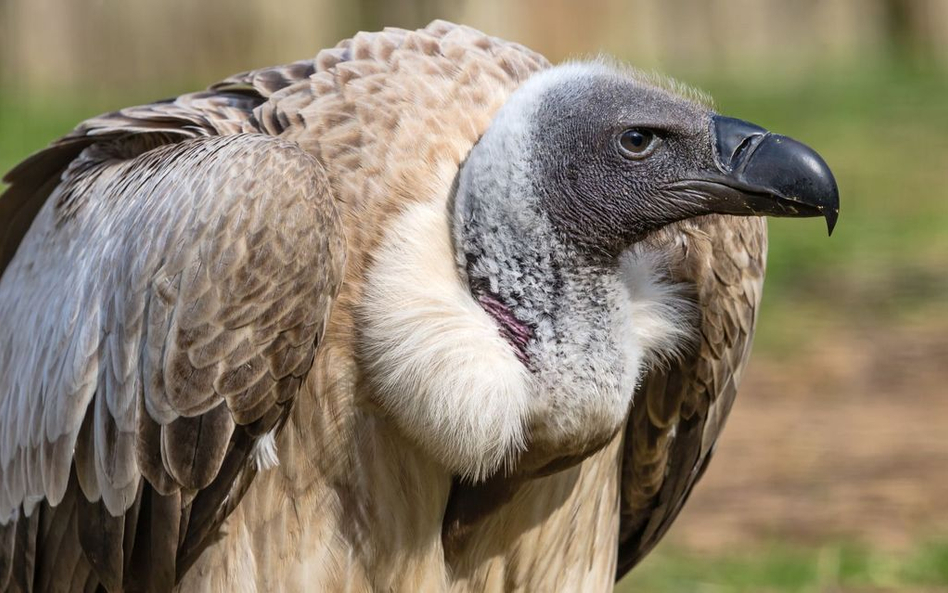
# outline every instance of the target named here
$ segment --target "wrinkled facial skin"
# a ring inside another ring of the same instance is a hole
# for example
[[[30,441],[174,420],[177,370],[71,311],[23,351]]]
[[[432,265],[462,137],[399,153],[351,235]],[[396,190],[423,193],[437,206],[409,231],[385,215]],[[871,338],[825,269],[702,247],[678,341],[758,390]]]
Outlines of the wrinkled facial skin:
[[[710,125],[712,112],[699,104],[618,77],[592,76],[583,85],[552,88],[544,97],[536,116],[543,123],[535,122],[534,163],[544,183],[536,188],[543,208],[559,233],[583,250],[614,256],[650,231],[698,213],[693,200],[686,200],[667,189],[675,182],[694,177],[696,173],[715,171]],[[623,132],[633,128],[649,130],[655,134],[652,144],[640,158],[631,158],[622,152],[619,139]]]

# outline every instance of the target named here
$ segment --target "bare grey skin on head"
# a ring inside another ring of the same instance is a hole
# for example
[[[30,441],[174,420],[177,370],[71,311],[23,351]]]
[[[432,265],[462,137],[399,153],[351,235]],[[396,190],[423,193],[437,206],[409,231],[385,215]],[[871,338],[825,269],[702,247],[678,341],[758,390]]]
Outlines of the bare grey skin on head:
[[[623,261],[648,234],[682,220],[713,213],[790,216],[825,215],[831,230],[838,208],[838,194],[831,172],[812,149],[746,122],[718,116],[701,97],[687,98],[603,64],[564,65],[534,77],[513,95],[471,153],[460,174],[455,205],[454,237],[459,265],[473,292],[535,375],[538,395],[555,413],[556,422],[532,426],[531,448],[519,471],[544,473],[561,459],[580,457],[607,442],[618,428],[643,365],[689,346],[685,330],[657,344],[654,336],[642,335],[636,344],[627,344],[630,322],[623,307],[636,280]],[[687,299],[669,300],[673,325],[692,316]],[[790,175],[810,183],[803,192],[779,185]],[[556,451],[556,456],[544,456],[542,451]]]

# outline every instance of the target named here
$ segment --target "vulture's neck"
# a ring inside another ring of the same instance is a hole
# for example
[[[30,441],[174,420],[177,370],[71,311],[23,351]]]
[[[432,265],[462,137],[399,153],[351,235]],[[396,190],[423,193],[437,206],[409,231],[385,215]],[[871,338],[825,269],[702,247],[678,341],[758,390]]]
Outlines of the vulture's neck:
[[[682,313],[687,307],[675,287],[665,278],[667,263],[661,250],[631,249],[617,259],[578,250],[559,236],[541,208],[527,158],[498,158],[498,154],[530,155],[528,150],[516,145],[516,135],[501,139],[486,138],[473,149],[460,174],[455,198],[453,238],[460,275],[479,304],[495,320],[498,330],[531,373],[536,415],[528,420],[529,450],[523,461],[525,471],[547,471],[579,459],[604,445],[616,432],[626,416],[638,377],[650,361],[676,349],[687,332]]]
[[[679,291],[665,279],[666,260],[659,249],[633,249],[619,258],[593,258],[560,239],[541,209],[530,164],[530,143],[523,118],[499,115],[463,163],[453,191],[446,184],[393,218],[372,257],[357,312],[360,327],[358,347],[365,382],[371,389],[371,399],[398,430],[454,475],[477,481],[502,472],[534,474],[575,463],[607,443],[625,420],[639,374],[656,354],[673,350],[687,331],[681,312],[685,307]]]

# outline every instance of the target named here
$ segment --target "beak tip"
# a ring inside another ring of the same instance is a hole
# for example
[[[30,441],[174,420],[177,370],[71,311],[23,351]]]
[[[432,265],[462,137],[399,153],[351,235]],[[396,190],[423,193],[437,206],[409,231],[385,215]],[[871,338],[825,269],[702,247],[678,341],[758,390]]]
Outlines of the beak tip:
[[[824,216],[827,226],[828,236],[831,236],[836,225],[838,218],[838,208],[833,208],[825,211]]]
[[[839,189],[833,173],[820,155],[807,145],[788,137],[770,133],[756,125],[731,118],[713,115],[714,152],[717,168],[733,181],[738,188],[750,188],[751,193],[770,197],[753,201],[752,212],[761,215],[806,217],[823,215],[829,236],[835,230],[839,212]]]

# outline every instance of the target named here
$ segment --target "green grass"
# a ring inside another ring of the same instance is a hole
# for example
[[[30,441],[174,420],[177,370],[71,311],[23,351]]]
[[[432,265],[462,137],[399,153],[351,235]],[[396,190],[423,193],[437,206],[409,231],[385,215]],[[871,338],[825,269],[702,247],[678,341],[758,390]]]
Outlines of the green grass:
[[[762,546],[751,554],[723,553],[716,555],[704,555],[678,550],[662,550],[650,556],[616,587],[617,593],[647,592],[652,593],[675,592],[756,593],[760,592],[809,593],[828,591],[932,591],[948,589],[948,541],[924,542],[911,551],[897,554],[880,552],[855,544],[834,544],[811,548],[776,545]]]
[[[43,106],[31,104],[26,100],[0,95],[0,176],[6,173],[18,162],[33,152],[44,146],[51,140],[67,132],[77,123],[77,118],[92,115],[78,106],[58,102]]]

